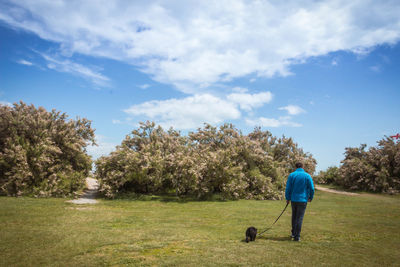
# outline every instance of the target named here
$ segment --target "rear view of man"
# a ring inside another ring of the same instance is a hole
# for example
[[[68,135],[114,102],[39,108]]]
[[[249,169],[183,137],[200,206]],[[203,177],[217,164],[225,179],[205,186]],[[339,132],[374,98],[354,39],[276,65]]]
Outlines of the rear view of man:
[[[300,236],[302,225],[303,218],[306,210],[307,202],[311,202],[313,198],[314,194],[314,187],[313,182],[311,177],[308,173],[304,171],[302,163],[296,163],[296,171],[292,172],[288,177],[285,194],[286,199],[287,203],[291,202],[292,212],[292,238],[294,238],[294,241],[300,241]]]

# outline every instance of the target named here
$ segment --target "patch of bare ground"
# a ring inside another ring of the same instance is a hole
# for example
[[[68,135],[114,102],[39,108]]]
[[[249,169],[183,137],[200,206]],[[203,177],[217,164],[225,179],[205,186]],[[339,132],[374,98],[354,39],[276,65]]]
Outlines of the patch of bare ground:
[[[96,179],[90,178],[86,178],[87,190],[85,190],[83,195],[80,198],[72,200],[67,201],[67,202],[75,204],[95,204],[98,202],[95,198],[98,192],[98,182]]]
[[[341,191],[333,189],[331,189],[323,187],[316,185],[315,184],[315,188],[318,190],[332,193],[345,195],[354,196],[360,195],[358,193],[354,193],[350,192]]]

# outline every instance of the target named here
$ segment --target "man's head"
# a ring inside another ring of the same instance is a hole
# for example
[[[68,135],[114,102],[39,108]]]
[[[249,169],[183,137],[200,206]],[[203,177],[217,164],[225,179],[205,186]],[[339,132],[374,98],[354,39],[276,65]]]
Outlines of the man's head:
[[[303,168],[303,164],[300,162],[298,162],[295,164],[296,168]]]

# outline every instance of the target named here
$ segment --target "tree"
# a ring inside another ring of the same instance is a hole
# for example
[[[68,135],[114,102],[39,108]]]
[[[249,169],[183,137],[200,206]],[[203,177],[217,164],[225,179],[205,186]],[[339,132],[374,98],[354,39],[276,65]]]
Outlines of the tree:
[[[86,146],[90,144],[95,145],[94,131],[91,127],[91,122],[86,119],[67,120],[68,116],[64,113],[54,110],[48,112],[42,107],[36,108],[32,105],[27,105],[21,101],[12,107],[0,105],[0,194],[14,196],[28,195],[41,196],[67,196],[84,187],[84,181],[91,167],[91,158],[86,153]]]
[[[319,179],[328,183],[333,183],[352,190],[363,190],[375,192],[394,193],[400,192],[400,142],[396,142],[387,136],[377,142],[378,146],[371,147],[367,150],[366,144],[363,144],[358,147],[349,147],[345,149],[345,158],[341,161],[342,165],[338,168],[330,168],[325,172],[320,172]]]
[[[172,128],[167,132],[153,122],[140,123],[140,127],[127,136],[120,146],[108,156],[102,157],[96,161],[96,175],[100,182],[100,190],[106,197],[113,197],[122,192],[151,193],[172,192],[179,196],[190,195],[199,198],[205,198],[213,194],[219,194],[226,199],[250,198],[255,199],[278,199],[282,198],[287,176],[295,167],[295,161],[300,160],[304,162],[309,171],[313,172],[316,162],[311,155],[303,152],[292,139],[283,137],[279,139],[274,137],[268,132],[263,132],[258,128],[248,135],[244,135],[231,124],[224,124],[218,128],[207,124],[186,136],[182,136]]]

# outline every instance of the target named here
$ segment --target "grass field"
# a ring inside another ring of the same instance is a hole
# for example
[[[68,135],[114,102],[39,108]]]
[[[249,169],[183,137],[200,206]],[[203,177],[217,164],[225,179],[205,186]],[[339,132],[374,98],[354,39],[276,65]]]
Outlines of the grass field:
[[[280,213],[285,205],[285,201],[254,201],[248,200],[221,202],[217,201],[195,201],[181,202],[170,198],[148,197],[138,200],[102,200],[96,205],[76,205],[65,203],[65,199],[43,199],[0,197],[0,266],[147,266],[275,266],[279,265],[332,266],[400,266],[400,197],[365,194],[359,196],[345,196],[317,191],[314,201],[307,208],[303,225],[302,242],[290,242],[290,208],[282,217],[274,227],[264,236],[251,243],[243,243],[245,228],[253,225],[260,229],[269,226]]]

